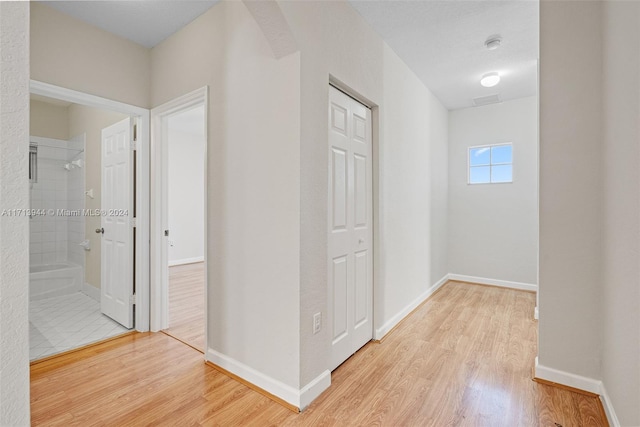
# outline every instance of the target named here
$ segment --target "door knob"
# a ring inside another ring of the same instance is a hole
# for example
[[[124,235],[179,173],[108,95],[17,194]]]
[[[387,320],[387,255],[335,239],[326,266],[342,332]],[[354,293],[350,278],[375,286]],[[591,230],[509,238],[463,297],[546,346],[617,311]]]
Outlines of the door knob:
[[[104,228],[99,228],[94,231],[98,234],[104,234]]]

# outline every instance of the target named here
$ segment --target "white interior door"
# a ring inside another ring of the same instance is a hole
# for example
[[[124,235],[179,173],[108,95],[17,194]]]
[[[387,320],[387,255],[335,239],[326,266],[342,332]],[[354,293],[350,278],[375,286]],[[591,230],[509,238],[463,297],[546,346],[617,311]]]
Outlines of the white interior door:
[[[131,144],[132,126],[131,119],[128,118],[102,130],[102,139],[101,156],[102,160],[101,209],[101,230],[102,234],[101,249],[101,311],[127,328],[133,327],[133,207],[133,156]]]
[[[372,238],[372,161],[371,112],[368,108],[334,88],[330,86],[329,119],[329,137],[328,234],[328,264],[329,310],[332,332],[332,371],[371,339],[373,331],[372,314],[373,275]]]

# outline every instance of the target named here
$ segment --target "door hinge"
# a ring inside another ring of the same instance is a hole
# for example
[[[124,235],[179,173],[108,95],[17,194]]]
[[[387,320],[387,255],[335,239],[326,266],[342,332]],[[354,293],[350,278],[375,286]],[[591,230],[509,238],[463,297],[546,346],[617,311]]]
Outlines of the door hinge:
[[[131,147],[132,151],[136,151],[137,149],[137,143],[135,140],[131,142]]]
[[[137,124],[134,124],[133,127],[133,141],[136,142],[137,140]]]
[[[132,304],[136,304],[136,295],[134,294],[130,296],[130,303]]]
[[[137,225],[137,223],[136,218],[131,218],[131,223],[132,227],[136,227]]]

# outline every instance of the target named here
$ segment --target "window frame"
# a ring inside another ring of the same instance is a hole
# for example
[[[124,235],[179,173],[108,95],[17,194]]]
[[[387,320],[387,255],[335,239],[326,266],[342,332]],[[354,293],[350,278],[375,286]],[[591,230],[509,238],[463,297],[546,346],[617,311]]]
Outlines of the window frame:
[[[505,184],[513,184],[514,180],[514,147],[512,142],[502,142],[504,143],[486,144],[471,146],[467,147],[467,185],[482,185]],[[489,164],[485,165],[478,165],[473,167],[485,166],[489,166],[489,182],[480,182],[472,183],[470,179],[472,165],[471,164],[471,149],[489,148]],[[507,163],[493,163],[491,156],[491,148],[500,146],[511,146],[511,162]],[[491,181],[492,174],[491,174],[493,166],[500,166],[503,165],[511,165],[511,181],[503,181],[495,182]]]

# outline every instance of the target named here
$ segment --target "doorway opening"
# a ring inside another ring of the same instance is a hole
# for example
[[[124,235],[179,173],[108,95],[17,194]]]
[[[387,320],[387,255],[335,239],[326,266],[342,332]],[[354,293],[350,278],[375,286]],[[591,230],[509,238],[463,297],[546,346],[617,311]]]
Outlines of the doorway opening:
[[[167,209],[168,233],[167,237],[168,253],[169,318],[166,333],[204,353],[204,292],[205,280],[204,257],[204,205],[205,201],[204,186],[204,158],[205,148],[204,121],[204,106],[200,106],[167,117]]]
[[[148,305],[144,303],[148,288],[148,280],[145,274],[145,258],[140,256],[149,246],[135,243],[144,241],[147,209],[139,209],[141,198],[149,196],[135,191],[137,181],[148,182],[148,178],[138,175],[148,169],[135,150],[146,147],[147,132],[136,132],[148,119],[148,111],[43,83],[31,81],[29,178],[30,186],[30,208],[28,213],[30,226],[30,279],[29,284],[30,360],[39,360],[134,331],[148,329]],[[143,303],[135,307],[137,294]]]
[[[206,349],[206,322],[207,244],[206,240],[207,196],[207,87],[201,89],[169,102],[152,110],[152,143],[154,148],[152,192],[153,198],[152,244],[154,249],[152,267],[153,282],[152,293],[153,306],[151,330],[160,330],[203,353]]]

